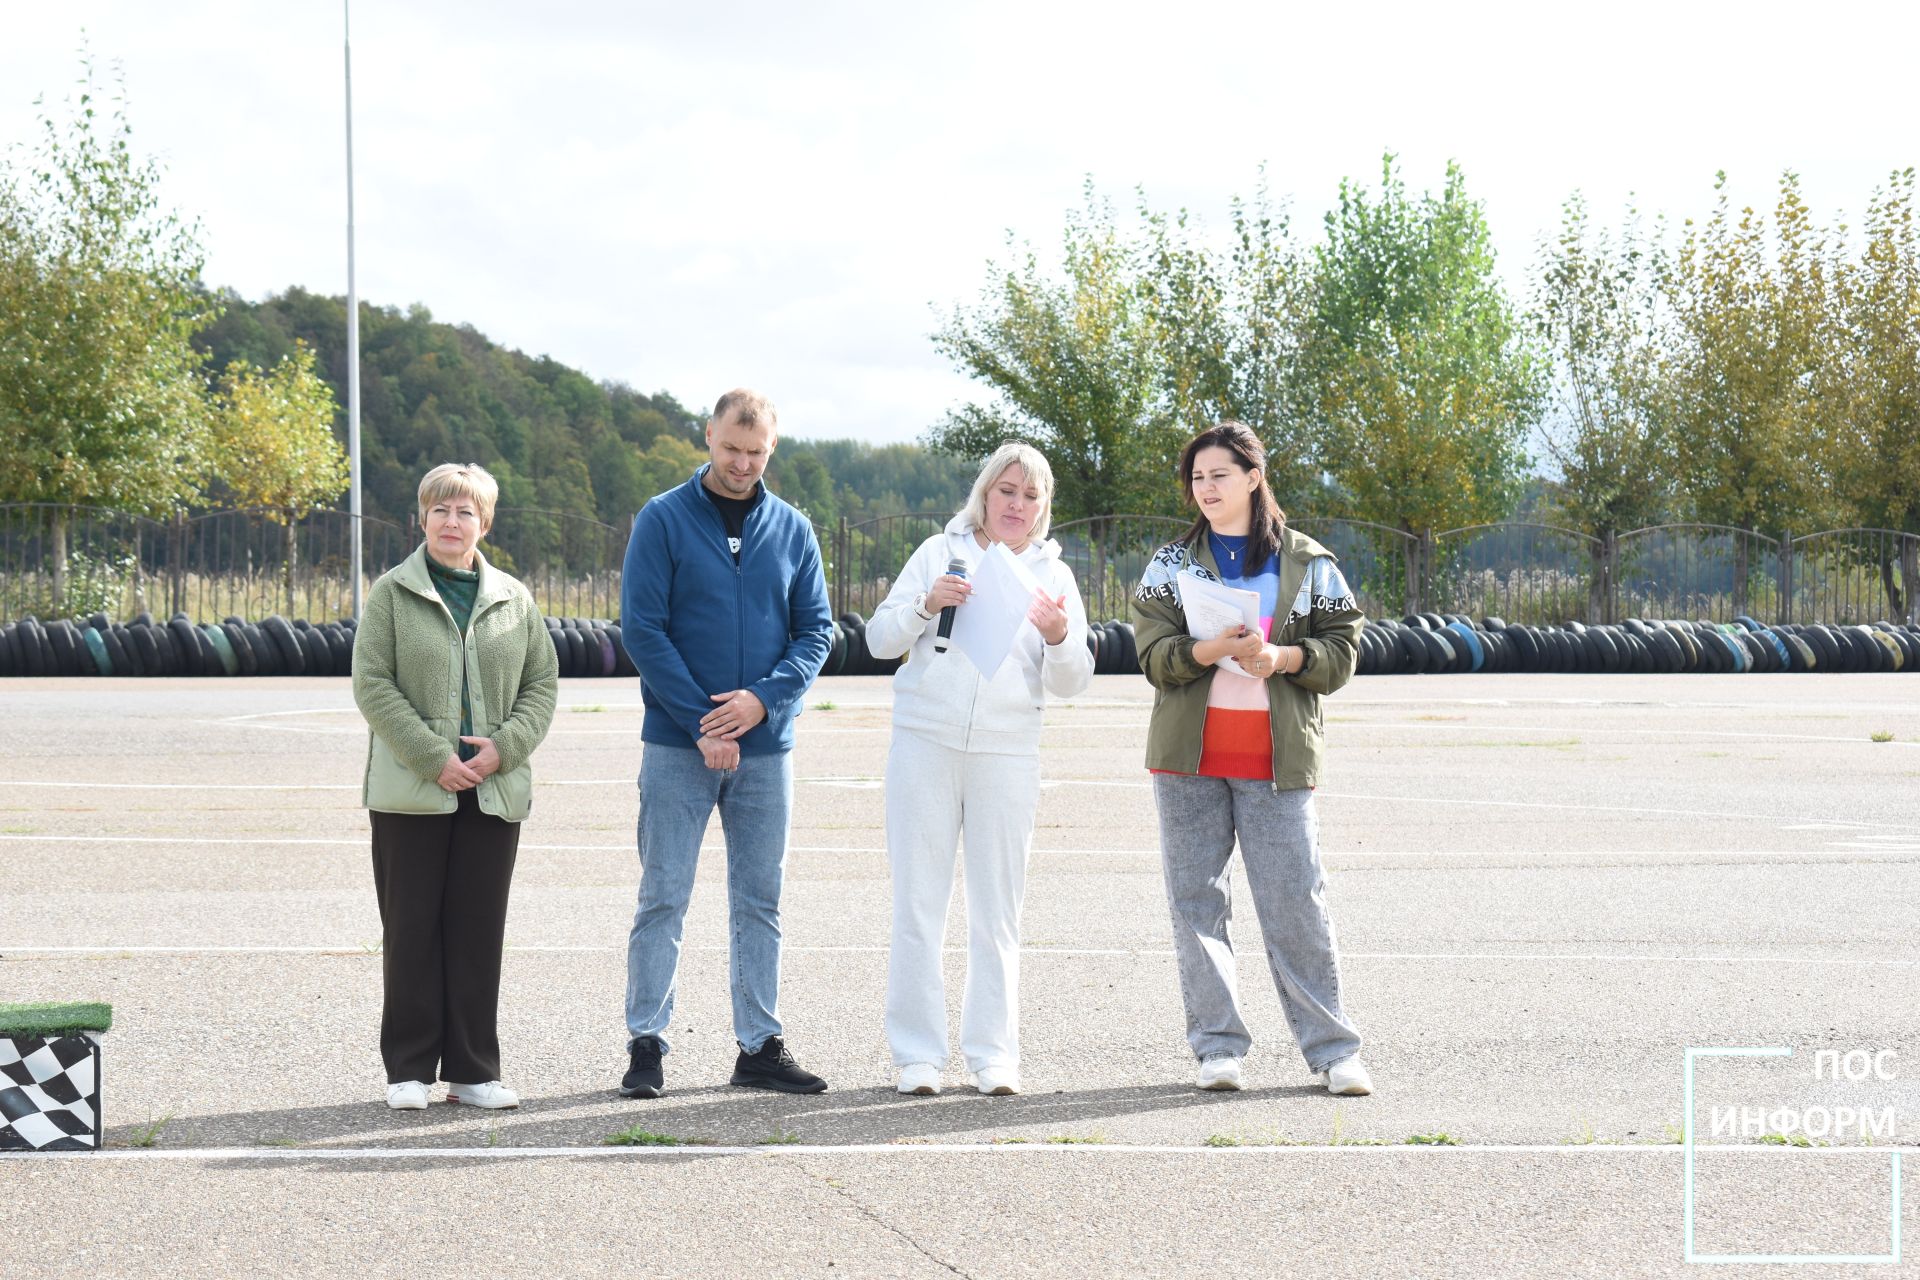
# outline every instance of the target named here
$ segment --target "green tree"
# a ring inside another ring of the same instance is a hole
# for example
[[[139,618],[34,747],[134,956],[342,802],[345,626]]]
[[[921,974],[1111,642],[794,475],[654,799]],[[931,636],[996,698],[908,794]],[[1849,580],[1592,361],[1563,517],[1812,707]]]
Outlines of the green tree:
[[[1844,518],[1857,525],[1920,534],[1920,249],[1914,225],[1915,170],[1897,171],[1872,197],[1863,225],[1865,240],[1860,257],[1834,276],[1840,327],[1837,357],[1828,361],[1837,385],[1823,398],[1827,468],[1846,507]],[[1878,567],[1893,616],[1914,618],[1916,591],[1920,591],[1920,538],[1901,541],[1897,581],[1892,548],[1881,548]]]
[[[1592,227],[1584,199],[1577,193],[1564,204],[1559,235],[1544,244],[1535,284],[1533,315],[1537,335],[1555,362],[1550,412],[1543,423],[1542,440],[1559,473],[1553,496],[1558,518],[1609,542],[1619,533],[1657,522],[1669,509],[1674,486],[1670,439],[1671,395],[1664,341],[1661,277],[1663,265],[1658,238],[1645,236],[1631,212],[1618,238]],[[1607,586],[1597,574],[1592,585],[1597,597]],[[1605,616],[1596,598],[1592,616]]]
[[[1353,515],[1417,534],[1504,517],[1511,509],[1528,466],[1524,443],[1541,410],[1545,372],[1494,272],[1494,255],[1482,206],[1468,197],[1462,171],[1449,163],[1442,193],[1410,197],[1389,152],[1377,194],[1344,180],[1317,254],[1314,304],[1301,345],[1299,402],[1321,440],[1320,456]]]
[[[264,507],[284,529],[283,571],[289,600],[299,557],[295,523],[315,508],[335,501],[349,486],[349,459],[331,429],[337,406],[330,387],[317,375],[313,350],[299,343],[268,372],[236,360],[219,379],[209,453],[213,477],[226,498],[239,507]]]
[[[706,454],[686,440],[670,435],[662,435],[639,457],[642,492],[654,496],[685,482],[707,458]]]
[[[42,111],[39,144],[33,151],[10,150],[0,161],[0,499],[61,504],[98,504],[158,514],[190,499],[203,472],[208,413],[192,334],[211,318],[216,304],[197,284],[202,260],[196,230],[159,201],[160,170],[152,160],[136,158],[120,88],[102,104],[90,61],[83,61],[82,89],[64,121]],[[50,525],[55,598],[66,591],[67,533],[65,511],[55,510]]]
[[[1800,196],[1797,174],[1783,173],[1772,220],[1748,207],[1735,214],[1728,203],[1726,174],[1716,176],[1717,208],[1703,226],[1689,221],[1667,292],[1676,319],[1674,447],[1683,492],[1697,519],[1753,533],[1821,527],[1835,514],[1832,480],[1822,472],[1815,425],[1827,414],[1819,402],[1834,341],[1828,238]],[[1734,538],[1735,608],[1745,609],[1750,585],[1750,538]]]
[[[1164,468],[1177,430],[1162,408],[1158,330],[1144,277],[1141,249],[1118,231],[1110,204],[1096,198],[1089,182],[1086,209],[1069,216],[1063,239],[1063,280],[1049,274],[1029,248],[1022,259],[1010,236],[1008,249],[1017,264],[990,267],[991,279],[976,306],[956,308],[934,336],[935,344],[956,366],[996,393],[991,403],[964,405],[927,434],[932,448],[977,460],[1008,439],[1025,439],[1047,455],[1056,479],[1055,512],[1060,519],[1167,508],[1174,494]]]
[[[1311,258],[1289,238],[1285,210],[1274,207],[1263,172],[1252,200],[1232,200],[1230,245],[1224,256],[1184,212],[1168,215],[1141,208],[1147,228],[1147,286],[1160,341],[1159,367],[1166,410],[1180,434],[1190,434],[1227,418],[1252,426],[1268,447],[1268,478],[1283,506],[1319,497],[1317,458],[1295,399],[1299,347],[1312,297]]]

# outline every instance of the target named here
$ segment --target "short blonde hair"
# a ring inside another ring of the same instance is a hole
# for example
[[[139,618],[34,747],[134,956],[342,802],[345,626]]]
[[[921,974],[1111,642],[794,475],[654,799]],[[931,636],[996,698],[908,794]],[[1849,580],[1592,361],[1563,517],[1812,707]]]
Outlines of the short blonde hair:
[[[474,503],[482,525],[488,528],[492,525],[499,491],[496,480],[479,464],[446,463],[433,468],[423,478],[418,489],[419,512],[423,525],[428,508],[437,502],[465,497]]]
[[[973,485],[965,505],[959,514],[978,530],[986,529],[986,502],[988,489],[1008,467],[1018,465],[1039,491],[1041,510],[1029,536],[1034,541],[1045,539],[1049,534],[1054,480],[1050,465],[1038,450],[1026,442],[1012,441],[1002,445],[986,460]]]

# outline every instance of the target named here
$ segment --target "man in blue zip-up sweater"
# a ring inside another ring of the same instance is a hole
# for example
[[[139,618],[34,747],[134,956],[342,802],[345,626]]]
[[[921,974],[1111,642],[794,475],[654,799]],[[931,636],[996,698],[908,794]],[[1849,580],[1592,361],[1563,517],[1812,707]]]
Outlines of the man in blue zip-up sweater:
[[[622,640],[641,677],[645,710],[638,829],[641,880],[629,947],[626,1004],[630,1061],[620,1092],[627,1097],[660,1097],[683,928],[703,836],[716,805],[726,833],[731,944],[730,971],[734,1028],[740,1051],[730,1083],[797,1093],[820,1092],[826,1082],[799,1067],[785,1046],[777,1010],[781,934],[779,912],[791,803],[794,720],[831,647],[832,623],[818,543],[807,517],[766,489],[761,477],[777,442],[775,407],[762,395],[741,388],[721,396],[705,429],[711,459],[688,482],[649,501],[635,519],[623,571]]]

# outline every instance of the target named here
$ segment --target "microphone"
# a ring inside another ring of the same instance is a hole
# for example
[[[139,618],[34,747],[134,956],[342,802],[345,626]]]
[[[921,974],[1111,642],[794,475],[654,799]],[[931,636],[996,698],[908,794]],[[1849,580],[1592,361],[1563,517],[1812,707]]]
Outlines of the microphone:
[[[949,605],[942,609],[933,648],[936,653],[944,653],[948,650],[957,605]],[[968,563],[959,557],[950,558],[946,571],[947,574],[964,578],[968,575]]]

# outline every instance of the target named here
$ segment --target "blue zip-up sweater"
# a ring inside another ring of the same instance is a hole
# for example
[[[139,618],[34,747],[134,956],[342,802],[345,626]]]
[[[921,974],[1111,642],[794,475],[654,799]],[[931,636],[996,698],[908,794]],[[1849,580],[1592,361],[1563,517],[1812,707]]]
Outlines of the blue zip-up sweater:
[[[767,718],[738,740],[742,754],[784,752],[793,747],[793,721],[831,648],[832,622],[819,546],[808,519],[769,490],[746,516],[738,563],[729,548],[722,514],[701,490],[709,467],[703,465],[687,483],[654,497],[636,516],[625,559],[622,598],[622,639],[640,677],[646,709],[642,737],[645,742],[692,748],[700,735],[699,721],[716,706],[709,695],[747,688],[766,707]]]

